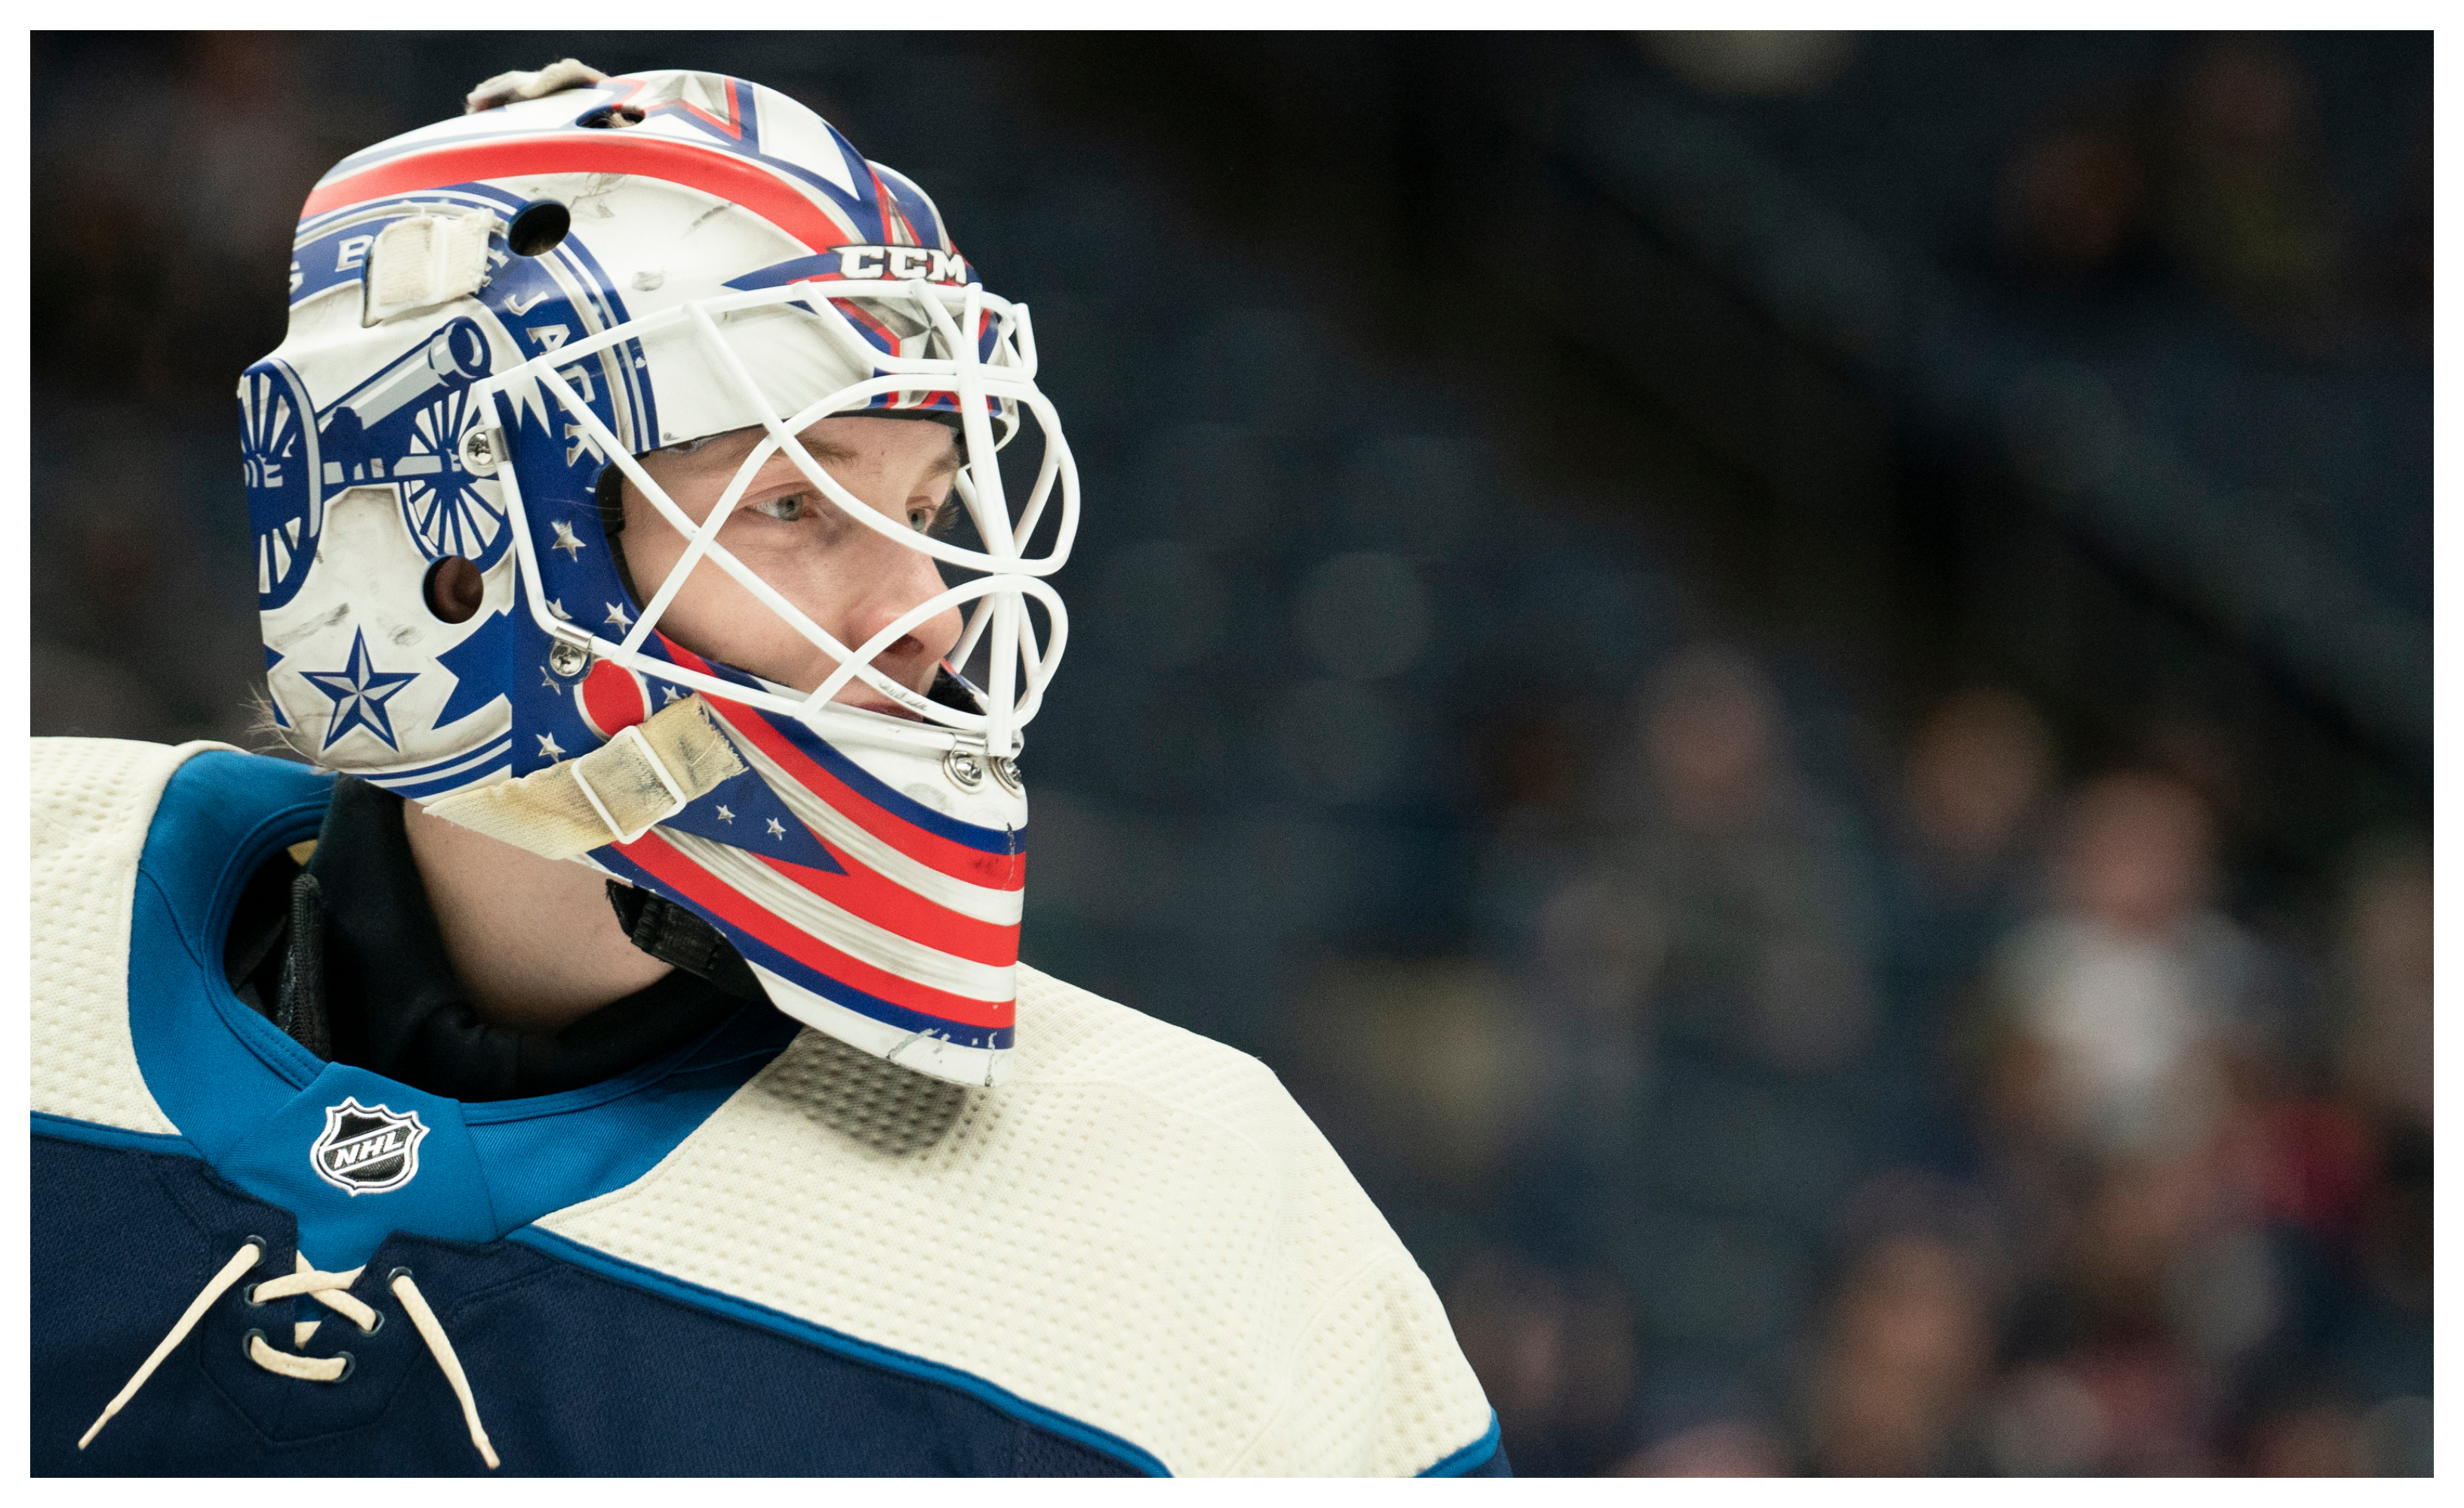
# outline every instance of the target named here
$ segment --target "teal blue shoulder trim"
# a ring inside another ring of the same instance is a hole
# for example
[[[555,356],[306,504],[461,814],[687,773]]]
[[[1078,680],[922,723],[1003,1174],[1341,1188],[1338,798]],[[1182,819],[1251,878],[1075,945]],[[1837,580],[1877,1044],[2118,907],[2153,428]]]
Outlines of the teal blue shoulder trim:
[[[608,1279],[710,1312],[721,1314],[895,1373],[941,1384],[979,1399],[1007,1416],[1065,1437],[1154,1477],[1172,1475],[1158,1458],[1114,1434],[1029,1402],[973,1374],[860,1340],[838,1331],[619,1258],[532,1226],[514,1232],[506,1238]]]
[[[1492,1410],[1486,1430],[1480,1438],[1448,1455],[1419,1475],[1425,1477],[1461,1476],[1474,1472],[1494,1455],[1500,1444],[1501,1434],[1498,1419]]]

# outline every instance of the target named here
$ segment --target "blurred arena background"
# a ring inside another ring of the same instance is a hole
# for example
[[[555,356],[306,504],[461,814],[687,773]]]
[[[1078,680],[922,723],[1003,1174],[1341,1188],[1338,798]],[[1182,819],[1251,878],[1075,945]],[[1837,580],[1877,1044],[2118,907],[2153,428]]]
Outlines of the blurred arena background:
[[[1305,1102],[1438,1283],[1523,1473],[2425,1473],[2431,1465],[2431,41],[2423,34],[637,35],[34,35],[32,718],[34,732],[244,741],[256,648],[231,388],[281,338],[289,225],[310,184],[343,152],[451,112],[481,76],[555,58],[737,72],[796,94],[935,194],[993,287],[1031,304],[1090,504],[1067,592],[1080,630],[1024,760],[1036,800],[1028,961],[1264,1057]]]

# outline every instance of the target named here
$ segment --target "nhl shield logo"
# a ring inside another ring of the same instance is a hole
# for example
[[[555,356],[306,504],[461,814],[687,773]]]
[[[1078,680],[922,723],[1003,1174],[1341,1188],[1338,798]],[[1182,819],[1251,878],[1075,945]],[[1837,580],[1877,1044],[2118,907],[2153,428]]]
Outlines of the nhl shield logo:
[[[415,1112],[397,1115],[385,1105],[363,1106],[353,1097],[326,1109],[326,1126],[310,1149],[311,1164],[321,1178],[354,1196],[395,1190],[410,1181],[418,1169],[418,1146],[429,1132]]]

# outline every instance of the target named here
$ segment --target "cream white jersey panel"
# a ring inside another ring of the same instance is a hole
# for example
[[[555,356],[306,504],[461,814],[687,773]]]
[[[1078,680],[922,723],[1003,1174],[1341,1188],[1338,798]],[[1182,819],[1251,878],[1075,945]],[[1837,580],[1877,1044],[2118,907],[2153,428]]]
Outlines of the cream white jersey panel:
[[[34,1111],[147,1133],[176,1134],[142,1078],[128,1026],[127,987],[134,888],[151,818],[166,782],[187,757],[225,745],[199,741],[174,747],[113,739],[42,738],[31,742],[31,1108]]]
[[[1262,1062],[1020,966],[1017,1057],[1000,1087],[971,1090],[909,1072],[808,1031],[638,1183],[542,1219],[541,1227],[615,1257],[974,1375],[1150,1451],[1177,1475],[1415,1475],[1484,1436],[1491,1412],[1428,1281],[1326,1141]]]

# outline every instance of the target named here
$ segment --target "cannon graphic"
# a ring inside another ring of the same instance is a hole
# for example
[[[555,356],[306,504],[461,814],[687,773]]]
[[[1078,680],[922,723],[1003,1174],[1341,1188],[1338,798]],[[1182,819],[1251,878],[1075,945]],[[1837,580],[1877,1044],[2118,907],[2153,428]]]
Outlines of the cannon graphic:
[[[249,490],[261,610],[279,608],[296,597],[313,562],[327,498],[351,486],[382,485],[395,488],[406,527],[429,559],[461,555],[485,571],[511,547],[512,532],[495,481],[470,476],[458,460],[460,436],[477,421],[469,387],[492,369],[491,342],[475,319],[458,316],[329,405],[316,407],[297,373],[276,357],[261,361],[245,373],[239,385],[246,485]]]

